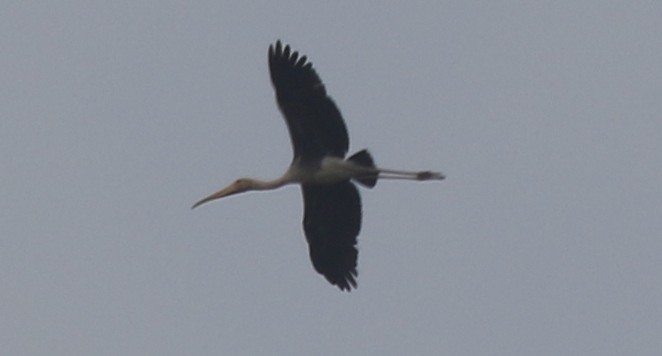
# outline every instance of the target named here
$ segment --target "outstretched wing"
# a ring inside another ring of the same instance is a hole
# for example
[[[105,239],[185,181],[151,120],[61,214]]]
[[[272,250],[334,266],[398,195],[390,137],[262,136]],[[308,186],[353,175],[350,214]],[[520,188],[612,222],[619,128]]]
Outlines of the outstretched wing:
[[[340,112],[331,98],[327,96],[325,88],[321,80],[306,57],[290,50],[289,44],[283,47],[279,41],[269,47],[269,65],[271,78],[276,94],[277,103],[287,123],[293,147],[295,158],[300,158],[304,161],[313,161],[327,155],[344,157],[348,149],[349,143],[347,131]]]
[[[356,247],[357,239],[361,226],[361,203],[359,194],[355,186],[349,180],[331,185],[302,185],[304,201],[304,212],[303,227],[309,246],[310,257],[316,271],[325,276],[330,283],[337,286],[342,290],[350,291],[352,287],[356,288],[357,266],[358,251]]]

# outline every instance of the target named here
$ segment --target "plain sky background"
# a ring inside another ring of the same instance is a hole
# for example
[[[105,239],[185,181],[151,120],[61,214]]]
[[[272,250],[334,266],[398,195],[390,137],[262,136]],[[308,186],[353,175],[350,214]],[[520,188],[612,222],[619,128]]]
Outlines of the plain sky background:
[[[370,355],[662,355],[662,3],[655,1],[410,1],[404,2],[198,1],[3,1],[0,10],[0,352],[4,355]],[[190,211],[191,203],[242,176],[276,178],[292,159],[289,138],[275,103],[267,68],[267,47],[279,38],[310,58],[346,119],[353,151],[367,147],[384,168],[443,170],[449,179],[435,183],[380,182],[374,190],[363,190],[364,222],[359,241],[359,289],[343,294],[311,269],[301,225],[302,201],[298,187],[238,196]]]

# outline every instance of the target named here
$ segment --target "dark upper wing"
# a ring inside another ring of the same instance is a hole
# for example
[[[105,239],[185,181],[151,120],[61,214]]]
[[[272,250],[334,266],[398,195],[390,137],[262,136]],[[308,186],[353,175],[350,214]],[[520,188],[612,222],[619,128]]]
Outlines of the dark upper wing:
[[[326,155],[344,157],[348,149],[349,142],[346,127],[338,109],[332,100],[327,94],[324,86],[316,72],[305,56],[301,56],[296,52],[292,52],[288,44],[284,48],[278,40],[275,45],[269,46],[269,65],[271,78],[276,94],[277,103],[286,120],[291,138],[295,157],[300,157],[304,160],[311,160],[318,159]]]
[[[304,215],[303,226],[309,246],[310,257],[316,271],[324,275],[331,284],[336,285],[342,290],[350,291],[352,287],[356,288],[357,266],[358,251],[356,247],[358,234],[361,227],[361,206],[360,197],[356,188],[351,182],[346,181],[330,185],[302,185],[304,201]]]

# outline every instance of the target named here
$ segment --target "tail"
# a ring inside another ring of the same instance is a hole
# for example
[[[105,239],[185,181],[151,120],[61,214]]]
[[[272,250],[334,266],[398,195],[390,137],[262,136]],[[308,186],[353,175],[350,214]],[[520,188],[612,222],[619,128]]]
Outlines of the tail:
[[[368,168],[376,168],[372,158],[368,151],[364,149],[356,153],[347,159],[352,162],[360,166]],[[374,174],[368,175],[364,177],[358,177],[354,178],[357,182],[369,188],[373,188],[377,182],[378,174],[376,171]]]

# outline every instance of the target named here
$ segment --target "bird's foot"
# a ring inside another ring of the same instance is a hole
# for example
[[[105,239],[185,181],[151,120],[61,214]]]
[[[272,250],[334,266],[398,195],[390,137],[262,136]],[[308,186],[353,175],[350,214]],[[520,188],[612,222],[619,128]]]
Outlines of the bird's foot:
[[[445,176],[441,173],[437,172],[425,171],[421,171],[423,172],[418,172],[416,175],[416,179],[419,180],[441,180],[445,179]]]

